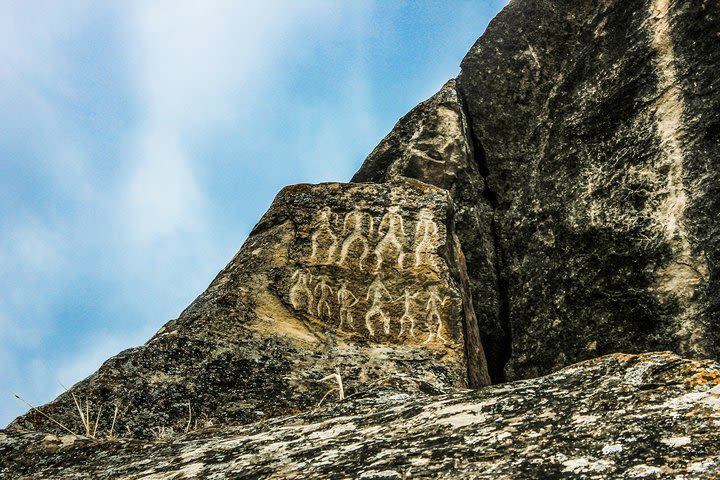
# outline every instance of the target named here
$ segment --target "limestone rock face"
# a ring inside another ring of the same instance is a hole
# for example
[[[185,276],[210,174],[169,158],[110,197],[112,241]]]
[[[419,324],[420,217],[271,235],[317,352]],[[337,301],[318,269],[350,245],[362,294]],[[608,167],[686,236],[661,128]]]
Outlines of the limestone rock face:
[[[77,432],[83,431],[73,396],[84,406],[88,400],[93,418],[104,408],[98,429],[108,432],[115,404],[121,406],[114,432],[143,436],[185,429],[188,423],[209,424],[246,422],[313,407],[336,382],[322,379],[338,372],[347,395],[372,382],[405,380],[407,390],[488,385],[489,381],[465,276],[464,259],[454,232],[454,213],[449,194],[443,190],[417,181],[399,180],[384,184],[343,184],[295,185],[283,189],[237,255],[204,292],[178,319],[170,322],[145,345],[124,352],[106,362],[99,371],[42,409],[44,413]],[[36,411],[14,421],[13,427],[57,431],[59,427]]]
[[[720,163],[720,77],[709,72],[719,67],[720,4],[711,1],[619,0],[560,2],[552,0],[513,0],[493,22],[464,59],[457,85],[467,108],[476,152],[497,205],[495,213],[500,269],[512,337],[512,355],[505,371],[510,378],[528,377],[548,372],[574,361],[613,351],[671,350],[700,358],[720,356],[720,288],[717,270],[720,259]]]
[[[494,383],[505,379],[503,369],[509,358],[510,339],[506,305],[501,300],[493,214],[494,206],[476,159],[464,107],[456,88],[455,80],[451,80],[436,94],[404,116],[368,157],[353,178],[352,182],[386,182],[398,177],[409,177],[448,190],[455,204],[455,229],[465,255],[469,273],[468,280],[482,340],[487,358],[489,373]]]
[[[140,479],[213,478],[253,479],[264,478],[303,479],[346,478],[388,479],[417,478],[529,479],[546,478],[580,479],[637,478],[703,480],[716,478],[720,470],[720,431],[717,427],[720,404],[720,365],[709,361],[690,361],[666,352],[640,355],[612,355],[573,365],[549,376],[499,385],[476,391],[450,391],[442,395],[403,393],[375,386],[342,403],[327,405],[300,415],[287,416],[238,427],[201,429],[177,438],[160,441],[119,440],[94,440],[32,432],[0,431],[0,477],[17,479],[46,478]]]

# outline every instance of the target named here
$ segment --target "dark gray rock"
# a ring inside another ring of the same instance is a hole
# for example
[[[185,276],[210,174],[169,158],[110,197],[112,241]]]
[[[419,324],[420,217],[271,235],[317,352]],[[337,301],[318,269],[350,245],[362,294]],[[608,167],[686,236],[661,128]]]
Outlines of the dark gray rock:
[[[653,0],[559,2],[552,0],[513,0],[491,24],[463,61],[458,87],[467,106],[476,152],[496,203],[500,282],[508,287],[499,293],[509,306],[508,316],[512,333],[512,356],[505,371],[511,379],[546,373],[574,361],[616,351],[671,350],[695,357],[720,356],[720,294],[717,271],[720,256],[719,201],[720,175],[719,96],[717,70],[720,9],[718,2]]]
[[[11,427],[61,432],[55,421],[78,433],[84,431],[76,402],[92,421],[99,417],[98,433],[109,433],[116,405],[120,410],[113,431],[122,435],[150,437],[185,430],[190,425],[242,423],[314,407],[338,380],[326,376],[338,374],[345,394],[352,394],[368,384],[392,378],[405,381],[407,391],[488,385],[489,380],[465,274],[464,258],[454,231],[454,209],[447,191],[417,181],[399,179],[385,184],[348,184],[294,185],[282,190],[234,259],[178,318],[168,323],[147,344],[124,352],[106,362],[100,370],[51,403],[14,421]]]
[[[436,478],[519,479],[557,478],[570,479],[711,479],[720,476],[720,365],[707,361],[690,361],[668,353],[633,355],[617,354],[577,364],[545,377],[493,386],[477,391],[454,391],[438,396],[399,392],[387,387],[371,386],[344,402],[335,403],[298,415],[287,416],[239,427],[205,428],[171,439],[147,441],[125,439],[96,440],[31,432],[0,431],[0,477],[17,479],[46,478],[140,479],[213,478],[256,479],[260,478],[311,479],[329,478],[406,479]]]

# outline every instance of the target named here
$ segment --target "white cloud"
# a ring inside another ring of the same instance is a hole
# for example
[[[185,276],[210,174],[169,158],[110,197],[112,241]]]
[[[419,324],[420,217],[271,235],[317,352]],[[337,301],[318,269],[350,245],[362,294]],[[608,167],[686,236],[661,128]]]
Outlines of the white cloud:
[[[126,347],[146,339],[156,327],[176,314],[230,257],[243,238],[219,238],[209,199],[212,184],[199,148],[217,129],[234,130],[240,136],[263,115],[278,115],[278,98],[289,99],[288,91],[278,92],[286,66],[311,52],[316,43],[341,34],[368,14],[371,2],[360,5],[322,1],[137,1],[105,6],[90,1],[47,2],[0,2],[0,145],[21,145],[32,167],[24,165],[15,172],[49,189],[40,193],[55,204],[32,220],[15,218],[0,225],[0,282],[11,286],[0,293],[0,390],[23,383],[38,404],[57,392],[57,379],[71,384],[96,369],[102,361]],[[76,70],[90,68],[77,44],[83,31],[95,29],[99,16],[118,30],[102,40],[118,44],[124,79],[133,83],[122,86],[134,96],[121,99],[133,116],[128,125],[118,123],[113,142],[97,149],[78,131],[88,119],[73,117],[77,99],[85,94],[74,81],[90,72]],[[365,110],[368,91],[361,74],[348,73],[346,90],[354,112],[351,116],[337,106],[307,107],[310,117],[297,119],[308,123],[306,162],[297,169],[336,178],[346,175],[327,162],[347,155],[341,123],[348,122],[359,132],[366,132],[373,125]],[[84,290],[78,283],[96,280],[105,288],[118,288],[101,298],[77,303],[92,312],[96,301],[119,308],[112,325],[76,313],[73,295]],[[52,341],[59,358],[48,360],[41,348]],[[233,231],[246,231],[255,219],[237,219]],[[6,402],[0,400],[0,422],[23,408],[5,410]],[[72,340],[74,351],[63,351],[62,336]],[[87,339],[87,347],[74,334],[79,327]],[[78,325],[53,324],[69,317]],[[45,208],[18,204],[15,210]],[[138,334],[123,335],[125,328]]]
[[[149,121],[190,136],[219,122],[250,119],[248,115],[256,105],[269,102],[262,94],[272,95],[273,75],[283,55],[293,55],[295,50],[320,32],[334,29],[359,10],[355,7],[316,0],[297,1],[289,0],[236,1],[232,0],[200,1],[167,1],[135,3],[132,28],[136,41],[131,45],[133,69],[136,74],[137,89],[144,108],[144,114]]]
[[[130,222],[128,233],[132,239],[144,243],[161,238],[199,229],[201,225],[202,213],[205,206],[205,201],[196,180],[186,152],[173,133],[149,132],[142,133],[136,156],[138,162],[128,181],[125,197],[120,204],[123,211],[119,214],[127,216]]]
[[[168,2],[139,2],[134,4],[130,30],[136,40],[129,44],[132,71],[142,117],[141,126],[130,150],[137,153],[134,166],[126,181],[125,193],[118,210],[128,223],[133,237],[147,243],[190,230],[202,230],[208,214],[207,194],[198,178],[199,160],[192,155],[193,147],[207,138],[214,129],[235,125],[241,135],[243,123],[253,121],[253,112],[262,111],[263,104],[271,104],[273,93],[271,89],[284,55],[293,55],[293,51],[308,33],[335,28],[349,15],[357,13],[358,7],[342,7],[321,1],[269,1],[237,2],[229,0]]]

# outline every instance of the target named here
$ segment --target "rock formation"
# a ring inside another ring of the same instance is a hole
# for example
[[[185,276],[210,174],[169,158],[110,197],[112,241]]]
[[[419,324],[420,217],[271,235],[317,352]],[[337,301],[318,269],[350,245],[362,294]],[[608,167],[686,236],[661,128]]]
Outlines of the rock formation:
[[[500,480],[551,478],[606,479],[611,478],[712,479],[720,475],[720,416],[720,365],[709,361],[690,361],[668,353],[640,355],[613,355],[577,364],[545,377],[499,385],[479,390],[436,395],[402,393],[375,386],[342,403],[240,427],[203,429],[175,439],[153,442],[124,439],[95,441],[76,436],[12,431],[0,432],[0,477],[19,480],[39,478],[140,479],[212,478],[255,479],[260,478],[295,479],[356,478],[382,480],[426,478],[463,478]]]
[[[559,2],[554,0],[514,0],[491,24],[464,59],[457,86],[466,103],[476,152],[495,202],[502,281],[506,284],[513,352],[505,371],[509,378],[522,378],[549,372],[568,363],[615,351],[673,350],[694,357],[719,357],[720,295],[717,272],[720,255],[717,187],[720,183],[719,146],[720,78],[708,72],[719,64],[720,54],[715,46],[720,28],[718,2],[653,0]]]
[[[344,394],[351,394],[370,382],[407,378],[406,388],[431,389],[488,385],[489,381],[472,306],[462,251],[454,233],[454,214],[448,192],[410,179],[381,184],[347,184],[293,185],[282,190],[235,257],[199,298],[144,345],[112,357],[97,372],[42,409],[15,421],[14,427],[57,430],[56,421],[79,431],[83,428],[76,404],[90,402],[90,414],[94,419],[102,405],[107,410],[121,408],[113,429],[135,436],[153,437],[160,431],[182,431],[193,418],[201,424],[243,423],[317,406],[324,393],[336,384],[325,378],[338,372]],[[112,415],[101,416],[98,427],[102,433],[111,429]]]
[[[720,359],[719,223],[720,155],[719,4],[711,1],[631,0],[512,0],[463,59],[460,76],[402,118],[347,184],[294,185],[283,189],[236,256],[199,298],[144,345],[119,354],[56,400],[15,420],[0,437],[0,474],[24,479],[36,475],[140,478],[225,477],[340,478],[711,478],[720,474],[718,425],[720,369],[711,359]],[[57,435],[88,430],[89,417],[98,418],[94,440]]]

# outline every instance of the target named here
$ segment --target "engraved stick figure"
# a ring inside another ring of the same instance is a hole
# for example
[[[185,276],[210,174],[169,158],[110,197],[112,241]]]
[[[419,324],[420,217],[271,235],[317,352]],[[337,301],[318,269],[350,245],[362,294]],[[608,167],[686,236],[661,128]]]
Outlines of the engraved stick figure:
[[[312,306],[314,302],[314,296],[308,285],[312,280],[312,276],[310,273],[298,269],[292,275],[291,280],[296,280],[296,282],[291,288],[289,292],[289,297],[292,305],[296,310],[300,310],[302,306],[302,299],[304,295],[308,314],[312,314]]]
[[[314,231],[311,237],[312,246],[312,250],[310,258],[310,262],[318,262],[318,253],[321,241],[328,245],[326,261],[321,263],[328,264],[333,262],[336,249],[338,245],[337,238],[332,229],[331,224],[331,211],[330,207],[325,207],[318,211],[318,218],[314,221],[315,226]]]
[[[425,263],[433,267],[437,267],[434,258],[434,254],[439,242],[439,232],[437,224],[433,221],[431,211],[423,208],[420,212],[415,234],[415,267],[418,267],[421,263]]]
[[[390,320],[382,309],[383,299],[386,298],[390,301],[392,301],[392,297],[378,276],[376,276],[373,282],[368,289],[368,293],[365,299],[369,301],[372,295],[372,302],[365,316],[365,324],[371,337],[374,336],[374,330],[371,323],[371,318],[378,316],[382,319],[385,333],[388,334],[390,330]]]
[[[361,271],[363,268],[363,263],[369,252],[368,239],[372,238],[373,234],[374,223],[373,219],[369,214],[362,211],[359,206],[355,206],[354,210],[345,215],[343,229],[343,236],[350,230],[350,233],[343,242],[341,249],[340,265],[344,265],[350,249],[355,242],[360,242],[362,248],[362,252],[359,259],[359,264]],[[368,229],[367,239],[364,235],[364,228],[366,224]]]
[[[447,340],[441,335],[442,326],[442,322],[440,314],[438,310],[442,306],[450,299],[446,295],[441,299],[437,292],[437,287],[433,286],[430,290],[428,300],[426,306],[426,322],[428,327],[429,335],[427,339],[422,343],[427,344],[435,337],[443,340]],[[433,332],[432,321],[434,318],[437,322],[437,328]]]
[[[319,296],[317,307],[317,313],[318,317],[323,317],[323,306],[329,318],[332,314],[332,308],[328,300],[333,296],[333,290],[327,283],[329,279],[326,275],[321,275],[318,280],[318,284],[315,287],[314,292],[317,297],[319,291]]]
[[[395,300],[397,302],[403,299],[404,303],[404,312],[400,320],[400,330],[398,337],[402,336],[404,332],[405,328],[405,322],[409,321],[410,325],[408,333],[410,337],[415,337],[414,329],[415,327],[415,318],[412,314],[412,308],[413,300],[419,295],[419,291],[411,295],[406,287],[403,294]]]
[[[358,299],[354,295],[347,287],[349,281],[344,280],[337,294],[339,309],[340,325],[339,323],[338,329],[342,329],[344,322],[347,322],[350,326],[354,327],[354,321],[352,315],[351,308],[358,303]]]
[[[377,245],[374,251],[377,258],[376,271],[380,269],[383,259],[383,254],[386,250],[395,248],[398,254],[397,261],[400,272],[402,271],[404,254],[403,249],[403,244],[405,237],[404,225],[402,216],[398,212],[400,206],[394,205],[388,208],[388,212],[382,218],[378,230],[379,237],[385,229],[385,235]]]

